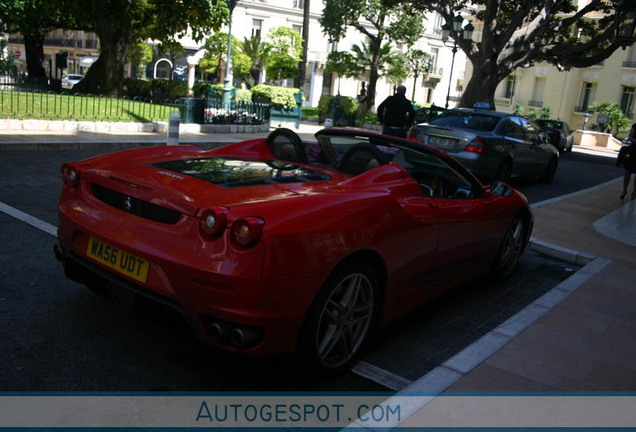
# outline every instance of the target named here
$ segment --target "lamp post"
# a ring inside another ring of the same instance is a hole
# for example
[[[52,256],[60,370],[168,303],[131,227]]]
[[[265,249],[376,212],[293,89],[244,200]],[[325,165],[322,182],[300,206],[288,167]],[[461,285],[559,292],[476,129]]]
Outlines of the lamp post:
[[[616,6],[616,40],[621,46],[623,50],[634,42],[634,33],[636,29],[636,0],[622,0],[621,3]]]
[[[232,31],[232,13],[235,6],[238,0],[226,0],[227,5],[229,9],[228,38],[228,46],[226,63],[224,83],[223,91],[222,96],[222,107],[229,111],[230,103],[230,95],[231,91],[230,78],[231,53]]]
[[[452,75],[454,66],[455,56],[457,52],[458,45],[457,44],[457,39],[467,40],[471,40],[474,27],[470,21],[462,30],[462,25],[464,20],[459,12],[453,19],[452,31],[458,36],[453,41],[452,54],[452,58],[446,102],[445,108],[448,109],[449,104],[450,92],[452,81]],[[442,32],[441,38],[445,45],[449,38],[451,30],[451,26],[446,22],[441,28]]]

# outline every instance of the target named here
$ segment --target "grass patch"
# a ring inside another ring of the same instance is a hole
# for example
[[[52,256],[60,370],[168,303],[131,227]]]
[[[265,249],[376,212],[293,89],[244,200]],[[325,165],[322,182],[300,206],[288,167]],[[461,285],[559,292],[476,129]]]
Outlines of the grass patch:
[[[161,105],[127,99],[121,99],[88,95],[78,95],[13,91],[0,91],[0,118],[27,119],[90,121],[123,122],[142,122],[169,121],[170,111],[178,110],[178,106]]]

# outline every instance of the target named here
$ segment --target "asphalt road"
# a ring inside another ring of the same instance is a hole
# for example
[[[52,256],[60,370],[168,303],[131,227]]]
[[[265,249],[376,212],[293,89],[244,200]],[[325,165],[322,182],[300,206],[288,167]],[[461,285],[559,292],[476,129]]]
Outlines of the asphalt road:
[[[94,294],[84,287],[66,279],[52,252],[55,237],[12,217],[0,212],[0,365],[0,391],[235,391],[239,390],[368,391],[387,390],[383,386],[351,372],[329,377],[318,377],[310,373],[293,357],[264,359],[239,356],[199,346],[184,321],[170,311],[142,302],[131,304],[124,299],[119,302]],[[362,355],[364,361],[391,374],[407,383],[418,378],[578,270],[570,265],[528,251],[522,258],[518,271],[507,283],[494,284],[487,280],[472,282],[426,305],[381,332]],[[62,162],[92,156],[91,152],[5,152],[0,159],[0,201],[52,225],[57,225],[56,205],[61,185],[58,168]],[[553,183],[546,185],[531,181],[514,181],[515,185],[534,203],[609,181],[622,175],[612,158],[573,153],[563,156]]]

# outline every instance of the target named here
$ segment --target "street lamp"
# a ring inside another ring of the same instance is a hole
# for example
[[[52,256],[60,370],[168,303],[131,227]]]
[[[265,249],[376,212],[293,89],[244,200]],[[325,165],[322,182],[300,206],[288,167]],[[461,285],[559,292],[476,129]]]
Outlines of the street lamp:
[[[228,43],[227,58],[226,63],[224,84],[222,96],[222,107],[229,111],[230,103],[230,93],[231,95],[230,76],[231,53],[232,31],[232,13],[235,6],[238,0],[226,0],[227,5],[229,9],[228,39]]]
[[[459,12],[453,19],[452,31],[458,36],[453,40],[452,59],[446,103],[445,108],[448,109],[452,79],[452,75],[454,66],[455,56],[457,52],[457,39],[465,40],[467,41],[471,40],[474,27],[470,21],[462,30],[462,25],[464,20]],[[449,38],[451,30],[451,26],[446,22],[441,28],[442,31],[441,38],[445,45]]]
[[[634,32],[636,28],[636,0],[622,0],[620,4],[616,6],[616,41],[620,44],[623,49],[630,45],[634,42]]]

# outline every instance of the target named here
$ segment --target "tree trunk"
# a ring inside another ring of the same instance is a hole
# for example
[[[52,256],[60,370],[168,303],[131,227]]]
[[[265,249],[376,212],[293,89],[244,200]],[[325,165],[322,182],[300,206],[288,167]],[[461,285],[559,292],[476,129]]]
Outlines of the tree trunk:
[[[499,78],[497,67],[493,62],[487,61],[481,62],[477,60],[474,63],[473,73],[470,80],[466,86],[457,107],[473,107],[476,102],[486,102],[494,109],[496,108],[494,99],[495,91],[502,78]]]
[[[309,36],[310,14],[310,0],[304,0],[303,7],[303,19],[302,36],[303,40],[302,59],[299,65],[299,72],[298,74],[297,85],[300,91],[304,93],[304,89],[306,78],[306,73],[308,58],[308,42]]]
[[[112,96],[121,96],[123,92],[123,81],[125,73],[125,66],[130,48],[132,44],[132,24],[130,14],[130,0],[121,0],[117,6],[108,0],[92,0],[91,4],[95,18],[95,33],[99,36],[101,49],[99,59],[92,65],[84,79],[74,86],[73,90],[88,93],[104,94]]]
[[[375,99],[376,87],[379,76],[378,69],[380,61],[380,54],[383,35],[379,34],[375,42],[375,48],[372,59],[372,63],[370,73],[369,82],[366,101],[367,111],[372,110],[375,104]]]
[[[25,46],[26,62],[28,77],[31,82],[36,83],[40,83],[47,84],[47,78],[45,69],[43,65],[44,59],[43,45],[44,43],[44,35],[24,35]]]

